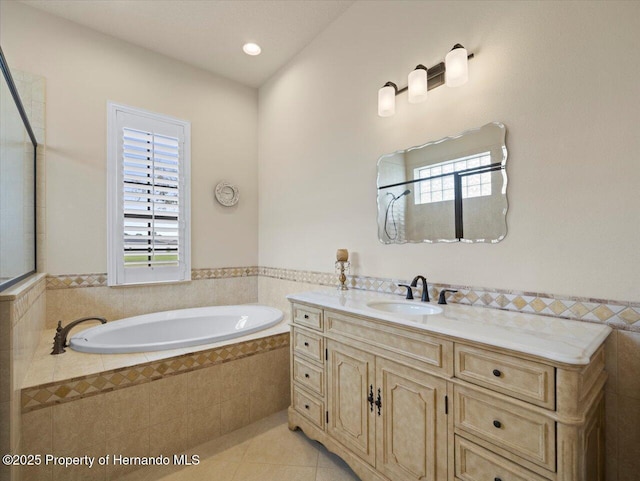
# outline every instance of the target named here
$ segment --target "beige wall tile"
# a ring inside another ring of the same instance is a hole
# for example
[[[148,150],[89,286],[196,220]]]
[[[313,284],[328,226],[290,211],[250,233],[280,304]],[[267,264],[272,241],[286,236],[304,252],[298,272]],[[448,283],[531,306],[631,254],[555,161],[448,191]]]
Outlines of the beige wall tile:
[[[0,429],[0,454],[8,453],[11,452],[11,447],[9,423],[10,415],[10,405],[9,401],[5,401],[0,403],[0,422],[2,423],[2,427]]]
[[[191,287],[189,291],[190,302],[192,303],[192,307],[204,307],[216,305],[216,298],[215,293],[216,279],[202,279],[191,282]]]
[[[613,393],[607,392],[605,396],[605,479],[608,481],[614,481],[617,479],[618,467],[618,427],[619,423],[618,396]]]
[[[135,286],[116,288],[113,289],[122,292],[124,301],[123,317],[129,317],[148,313],[179,309],[189,307],[189,293],[191,282],[181,283],[163,285]]]
[[[107,440],[106,445],[107,453],[111,455],[112,459],[106,470],[106,479],[110,481],[118,478],[126,474],[140,469],[140,466],[136,466],[118,465],[113,462],[113,455],[119,455],[129,457],[144,457],[149,456],[149,427],[138,431],[130,432],[120,437]]]
[[[124,317],[124,290],[110,287],[91,287],[87,288],[56,289],[47,290],[46,328],[55,328],[60,319],[64,326],[69,322],[82,317],[94,316],[103,317],[110,321]]]
[[[250,398],[250,414],[251,422],[254,422],[284,409],[290,405],[290,389],[286,386],[282,386],[274,385],[272,386],[266,386],[259,390],[251,393]]]
[[[258,278],[258,303],[267,305],[281,309],[285,314],[285,318],[290,318],[290,305],[285,295],[318,289],[318,285],[272,278],[262,276]]]
[[[246,395],[242,395],[221,403],[221,435],[238,429],[249,424],[250,422],[250,398]]]
[[[0,350],[0,403],[4,402],[8,402],[11,397],[12,387],[11,371],[12,365],[12,351],[8,350]]]
[[[188,412],[188,443],[190,447],[215,439],[220,435],[221,424],[220,411],[220,404],[212,405],[206,408]]]
[[[640,333],[625,331],[620,330],[617,336],[618,346],[618,394],[640,400]]]
[[[23,452],[33,454],[53,453],[53,407],[49,407],[22,414],[22,440],[21,447]]]
[[[624,396],[618,396],[618,411],[620,414],[620,421],[618,425],[618,481],[637,481],[640,470],[640,441],[640,400]]]
[[[0,301],[0,350],[9,350],[11,347],[11,335],[10,337],[11,327],[10,312],[12,303],[8,301]]]
[[[258,302],[257,276],[249,276],[245,277],[223,278],[214,280],[214,285],[215,305],[232,305]]]
[[[617,330],[613,330],[605,342],[605,369],[608,375],[608,379],[605,388],[606,392],[617,393],[618,383],[618,334]]]
[[[175,454],[179,454],[187,449],[188,443],[187,414],[185,412],[177,417],[161,422],[150,427],[150,456],[157,456],[162,455],[171,457]]]
[[[57,465],[53,467],[53,481],[105,481],[106,477],[106,466],[100,466],[96,459],[107,454],[105,439],[98,443],[100,444],[84,446],[81,456],[87,456],[95,458],[94,464],[91,468],[86,465],[71,466],[67,467]]]
[[[53,453],[57,455],[82,455],[85,446],[98,444],[104,441],[106,434],[106,414],[105,395],[103,394],[53,406]]]
[[[106,435],[108,439],[123,437],[128,432],[141,430],[150,426],[150,383],[145,383],[140,385],[129,387],[104,394],[106,415],[105,421]]]
[[[188,382],[188,396],[189,410],[196,410],[204,408],[213,404],[220,404],[222,385],[222,365],[215,365],[202,369],[197,370],[186,374]]]
[[[49,465],[41,465],[39,466],[25,466],[21,467],[20,472],[20,481],[51,481],[53,478],[53,466]]]
[[[289,359],[289,348],[285,347],[260,354],[251,357],[251,371],[249,376],[251,381],[250,386],[250,392],[258,391],[268,386],[289,386],[289,368],[290,364]]]
[[[250,391],[250,420],[254,422],[289,406],[290,402],[289,353],[289,348],[282,348],[252,357],[252,371]]]
[[[184,375],[175,375],[162,379],[153,381],[149,384],[150,388],[150,425],[158,424],[166,420],[177,417],[188,408],[188,378]]]
[[[222,380],[221,401],[226,401],[234,397],[241,395],[248,395],[250,391],[251,379],[254,374],[251,369],[255,364],[255,360],[261,356],[260,354],[222,364],[221,366]]]

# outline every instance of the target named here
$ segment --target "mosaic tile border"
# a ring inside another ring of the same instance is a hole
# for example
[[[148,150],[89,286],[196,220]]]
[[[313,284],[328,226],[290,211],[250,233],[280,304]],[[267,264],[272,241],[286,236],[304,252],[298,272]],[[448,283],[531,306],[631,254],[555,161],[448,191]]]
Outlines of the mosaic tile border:
[[[107,273],[92,273],[90,274],[81,274],[51,275],[47,276],[47,289],[53,290],[58,289],[80,288],[93,287],[107,287]],[[207,268],[201,269],[192,269],[192,280],[216,279],[240,277],[257,276],[259,268],[256,266],[250,266],[246,267]]]
[[[48,383],[23,389],[21,395],[21,405],[23,413],[40,409],[57,404],[69,402],[91,396],[157,380],[166,377],[196,370],[289,346],[290,337],[289,332],[241,342],[204,351],[191,353],[179,356],[85,376],[76,377],[72,379]]]
[[[438,291],[444,288],[460,291],[450,298],[451,302],[529,313],[534,313],[570,319],[607,324],[614,328],[640,332],[640,303],[579,297],[557,296],[552,294],[435,283],[430,285],[430,294],[435,297]],[[216,268],[206,269],[192,269],[192,280],[256,276],[327,286],[338,286],[336,273],[297,270],[262,266]],[[349,288],[396,294],[402,294],[404,290],[398,287],[398,283],[406,283],[407,279],[397,279],[350,275],[347,281]],[[86,274],[80,275],[47,276],[47,289],[63,289],[70,288],[106,286],[106,274]]]
[[[568,319],[607,324],[613,328],[640,332],[640,303],[625,302],[581,297],[555,296],[550,294],[435,283],[430,285],[430,296],[435,299],[442,288],[459,290],[456,294],[449,298],[449,302],[521,312],[548,315]],[[278,279],[329,286],[338,286],[336,274],[265,267],[260,267],[258,275]],[[398,283],[406,283],[407,279],[396,279],[361,276],[348,276],[347,284],[350,288],[395,294],[404,294],[404,288],[399,288]]]

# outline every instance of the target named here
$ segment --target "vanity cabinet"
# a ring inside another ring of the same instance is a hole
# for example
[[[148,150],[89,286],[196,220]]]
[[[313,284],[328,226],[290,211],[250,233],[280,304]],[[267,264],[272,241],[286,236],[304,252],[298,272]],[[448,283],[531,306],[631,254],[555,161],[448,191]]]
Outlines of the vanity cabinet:
[[[587,364],[564,363],[459,337],[433,333],[423,328],[397,324],[371,316],[359,315],[320,305],[308,305],[298,301],[292,303],[292,405],[289,411],[289,428],[302,428],[307,436],[322,443],[331,451],[341,456],[363,481],[604,481],[604,416],[603,387],[606,380],[603,345],[596,345]]]
[[[447,382],[434,376],[352,347],[328,339],[327,343],[328,361],[328,416],[327,433],[354,453],[361,459],[391,479],[416,480],[436,480],[446,476],[447,423],[444,402]]]

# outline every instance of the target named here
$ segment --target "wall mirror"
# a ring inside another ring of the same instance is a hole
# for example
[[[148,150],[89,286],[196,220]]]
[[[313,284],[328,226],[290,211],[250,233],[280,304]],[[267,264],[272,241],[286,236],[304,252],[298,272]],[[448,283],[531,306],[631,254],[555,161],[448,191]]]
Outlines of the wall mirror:
[[[496,243],[502,240],[507,234],[506,215],[508,207],[506,193],[507,182],[506,167],[507,154],[506,141],[506,128],[502,123],[494,122],[469,131],[379,157],[377,168],[377,219],[379,240],[386,244],[413,242],[474,242]]]

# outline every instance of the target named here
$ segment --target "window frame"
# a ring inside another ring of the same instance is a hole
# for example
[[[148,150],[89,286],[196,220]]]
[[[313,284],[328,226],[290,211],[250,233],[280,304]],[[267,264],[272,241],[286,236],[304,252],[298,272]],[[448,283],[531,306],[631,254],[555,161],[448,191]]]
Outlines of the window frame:
[[[108,286],[118,286],[183,282],[191,280],[191,217],[190,200],[191,192],[190,177],[191,151],[190,122],[166,115],[108,101],[107,106],[107,281]],[[178,266],[125,267],[124,252],[124,185],[123,181],[124,171],[123,162],[119,150],[119,139],[122,134],[118,126],[118,112],[154,122],[166,123],[182,130],[182,135],[179,161],[179,235],[178,239],[179,251]]]
[[[442,162],[415,167],[413,172],[414,178],[418,183],[419,188],[415,189],[414,202],[417,205],[435,204],[443,202],[455,202],[455,195],[451,198],[444,198],[444,192],[447,190],[455,191],[454,185],[449,189],[442,188],[434,192],[440,192],[443,194],[441,199],[437,200],[423,200],[423,196],[422,187],[423,181],[430,181],[434,178],[440,178],[442,183],[446,177],[451,176],[455,185],[455,174],[473,169],[479,169],[491,165],[491,151],[486,151],[460,157],[455,159],[447,160]],[[479,173],[466,175],[462,177],[462,200],[488,196],[492,195],[492,183],[490,177],[488,182],[483,182],[483,175],[490,175],[490,172],[481,172]],[[487,193],[469,196],[468,191],[471,186],[468,179],[474,175],[480,176],[477,184],[482,189],[482,185],[488,185],[491,190]],[[450,172],[421,177],[422,172],[428,170],[435,168],[442,168],[448,165],[453,165],[454,169]],[[468,162],[474,159],[479,159],[479,165],[474,167],[469,167]],[[466,166],[462,169],[455,170],[455,163],[466,162]],[[482,162],[486,157],[486,162]]]

